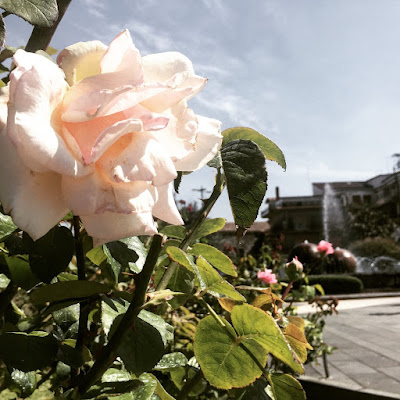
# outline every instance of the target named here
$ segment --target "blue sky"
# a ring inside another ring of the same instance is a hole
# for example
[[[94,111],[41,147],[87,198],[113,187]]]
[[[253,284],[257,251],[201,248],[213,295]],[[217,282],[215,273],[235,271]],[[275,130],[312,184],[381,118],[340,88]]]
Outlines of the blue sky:
[[[274,197],[274,187],[279,185],[282,196],[311,195],[311,182],[365,180],[377,174],[390,172],[392,168],[392,154],[400,151],[400,2],[393,0],[339,0],[333,1],[291,0],[166,0],[73,0],[53,39],[52,46],[60,50],[71,43],[97,39],[107,44],[123,29],[128,28],[137,47],[143,55],[158,52],[175,50],[183,53],[191,59],[198,74],[210,78],[205,88],[190,104],[196,113],[222,120],[224,129],[235,126],[249,126],[259,131],[277,143],[286,155],[287,171],[283,172],[275,163],[266,164],[269,174],[267,197]],[[199,194],[192,190],[202,186],[212,189],[214,172],[208,167],[184,178],[178,199],[195,200]],[[7,44],[17,46],[26,43],[31,29],[30,25],[19,19],[11,16],[5,19],[8,31]],[[226,196],[219,201],[213,214],[232,220]]]

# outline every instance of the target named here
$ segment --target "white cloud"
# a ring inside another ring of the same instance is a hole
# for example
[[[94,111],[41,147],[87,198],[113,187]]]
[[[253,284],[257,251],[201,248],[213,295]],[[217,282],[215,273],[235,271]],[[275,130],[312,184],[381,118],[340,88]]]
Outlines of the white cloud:
[[[86,8],[87,6],[87,10],[89,14],[97,18],[104,19],[106,18],[106,11],[107,7],[105,2],[103,1],[105,0],[81,0],[83,3]]]
[[[230,13],[229,7],[226,7],[224,0],[202,0],[206,8],[213,13],[218,15],[224,23],[229,21],[229,17]]]
[[[142,55],[158,52],[169,51],[173,50],[176,47],[172,38],[169,33],[159,28],[146,23],[135,20],[127,23],[118,24],[114,24],[110,26],[109,30],[113,32],[119,32],[128,27],[134,43]]]

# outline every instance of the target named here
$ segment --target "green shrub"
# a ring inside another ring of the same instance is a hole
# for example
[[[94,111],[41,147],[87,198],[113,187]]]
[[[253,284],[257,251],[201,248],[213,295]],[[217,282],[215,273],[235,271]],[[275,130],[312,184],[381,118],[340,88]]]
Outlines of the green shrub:
[[[340,274],[341,275],[309,275],[308,277],[310,285],[320,284],[323,288],[326,294],[336,294],[355,293],[359,293],[364,290],[363,283],[359,278],[353,276]]]
[[[375,237],[377,238],[366,238],[366,239],[353,242],[349,247],[352,252],[357,256],[364,257],[374,257],[385,256],[395,258],[400,260],[400,247],[393,239],[387,238]]]

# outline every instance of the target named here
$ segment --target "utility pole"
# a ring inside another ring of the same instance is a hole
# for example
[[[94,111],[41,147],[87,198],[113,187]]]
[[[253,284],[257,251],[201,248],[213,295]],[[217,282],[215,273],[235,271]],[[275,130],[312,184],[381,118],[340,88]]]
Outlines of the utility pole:
[[[209,193],[211,193],[211,191],[209,191],[205,188],[201,186],[199,189],[193,189],[191,190],[200,192],[200,196],[202,196],[199,198],[203,199],[204,197],[204,192]]]

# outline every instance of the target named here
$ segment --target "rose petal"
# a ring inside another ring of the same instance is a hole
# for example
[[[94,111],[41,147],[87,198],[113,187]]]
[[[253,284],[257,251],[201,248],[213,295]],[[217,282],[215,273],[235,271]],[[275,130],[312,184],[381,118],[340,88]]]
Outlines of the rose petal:
[[[217,154],[222,142],[221,127],[221,123],[220,121],[202,116],[197,116],[198,122],[199,122],[196,140],[193,151],[188,155],[182,159],[174,163],[177,170],[180,171],[193,171],[203,167],[205,165]]]
[[[64,71],[68,84],[72,86],[83,79],[100,73],[100,63],[108,47],[99,41],[90,41],[88,42],[79,42],[67,47],[58,54],[57,58],[57,62]]]
[[[15,148],[3,130],[0,134],[0,147],[2,151],[2,166],[0,169],[0,200],[6,213],[10,213],[16,225],[21,229],[25,231],[35,240],[36,240],[45,234],[61,220],[69,211],[65,203],[61,194],[61,179],[60,175],[51,172],[45,173],[36,173],[26,168],[16,152]]]
[[[189,75],[195,75],[192,63],[186,56],[178,52],[165,52],[161,53],[153,54],[142,57],[142,62],[144,74],[144,82],[165,82],[172,78],[175,75],[179,73],[186,73]]]
[[[120,79],[126,84],[134,86],[143,83],[143,71],[140,53],[134,45],[129,32],[126,28],[111,42],[101,62],[101,74],[120,72]]]
[[[10,75],[10,101],[8,107],[8,123],[7,132],[10,138],[15,145],[18,153],[26,166],[36,172],[54,171],[65,175],[82,175],[90,173],[91,168],[83,165],[75,160],[65,143],[56,130],[60,128],[56,108],[63,98],[67,85],[64,80],[62,71],[53,63],[41,55],[26,52],[22,50],[18,50],[13,57],[17,67]]]
[[[0,89],[0,133],[6,125],[7,121],[7,105],[9,98],[9,86],[5,86],[1,88]]]
[[[155,235],[157,232],[151,212],[136,214],[129,214],[129,215],[107,212],[97,215],[81,216],[81,219],[89,235],[93,237],[94,242],[94,246],[127,237],[142,235]]]
[[[97,162],[109,177],[117,182],[129,182],[137,180],[149,181],[156,186],[161,186],[167,184],[176,178],[177,174],[173,163],[169,156],[165,153],[163,148],[158,142],[156,136],[148,132],[137,132],[132,135],[131,143],[127,144],[117,143]]]
[[[150,212],[155,202],[156,194],[155,188],[148,183],[143,181],[137,181],[129,183],[112,183],[100,172],[96,171],[95,173],[81,178],[76,178],[65,176],[62,179],[62,184],[61,189],[66,203],[71,210],[77,215],[98,215],[106,212],[110,212],[123,214],[140,213],[145,213]]]
[[[192,152],[196,137],[198,126],[197,118],[193,111],[185,105],[187,103],[183,101],[164,114],[170,119],[168,125],[162,130],[155,133],[157,137],[157,141],[162,145],[164,153],[169,155],[174,162],[184,158]]]
[[[160,187],[157,188],[158,197],[157,201],[154,206],[152,212],[154,216],[170,224],[177,225],[183,225],[184,223],[180,214],[177,208],[173,195],[172,184],[171,184]]]

